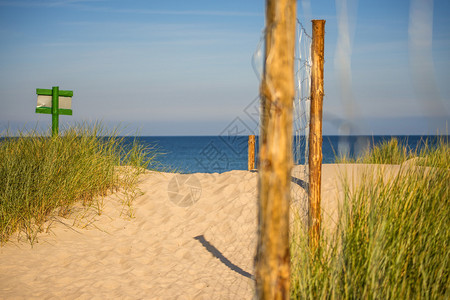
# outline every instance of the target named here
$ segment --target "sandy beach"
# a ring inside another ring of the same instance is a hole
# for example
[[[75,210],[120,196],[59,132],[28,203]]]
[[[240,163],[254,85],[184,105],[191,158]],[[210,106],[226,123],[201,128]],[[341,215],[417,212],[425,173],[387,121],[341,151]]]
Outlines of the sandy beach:
[[[102,215],[95,214],[95,209],[75,211],[68,219],[59,217],[52,220],[48,233],[42,232],[33,246],[14,237],[0,249],[0,299],[251,299],[254,293],[253,272],[253,261],[256,244],[257,216],[257,172],[233,171],[220,174],[195,174],[185,175],[166,173],[149,172],[141,176],[138,186],[139,196],[133,201],[131,218],[128,207],[123,204],[123,195],[116,193],[103,198]],[[366,165],[324,165],[322,183],[322,207],[323,223],[326,228],[332,228],[337,216],[339,195],[342,191],[339,175],[344,173],[356,185]],[[293,193],[302,193],[301,178],[297,178],[293,186]]]

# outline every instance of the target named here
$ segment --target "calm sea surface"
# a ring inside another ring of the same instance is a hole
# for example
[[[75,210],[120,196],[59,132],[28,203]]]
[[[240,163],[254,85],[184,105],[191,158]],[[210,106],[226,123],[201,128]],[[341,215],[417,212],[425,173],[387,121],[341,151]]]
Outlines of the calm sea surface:
[[[224,172],[232,170],[247,170],[248,136],[160,136],[154,137],[146,136],[137,138],[139,142],[146,146],[155,148],[161,154],[157,157],[157,161],[162,165],[155,167],[160,170],[175,170],[182,173],[194,173],[201,172],[205,173]],[[392,136],[323,136],[323,163],[333,163],[338,153],[345,153],[351,157],[359,154],[367,148],[392,138]],[[430,136],[394,136],[398,139],[412,149],[416,149],[426,139],[432,142],[437,139]],[[298,161],[303,164],[304,158],[304,153],[300,152],[298,156]],[[125,137],[126,141],[130,142],[137,137]]]

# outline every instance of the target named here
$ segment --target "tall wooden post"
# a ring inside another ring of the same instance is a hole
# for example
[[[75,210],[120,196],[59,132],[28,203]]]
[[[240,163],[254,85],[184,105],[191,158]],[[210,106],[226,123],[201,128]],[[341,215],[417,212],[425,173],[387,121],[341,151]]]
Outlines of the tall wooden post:
[[[308,216],[309,230],[309,244],[315,251],[319,244],[321,220],[321,181],[322,159],[322,111],[324,90],[323,86],[324,46],[324,36],[325,20],[313,20],[312,23],[313,30],[312,35],[312,43],[311,47],[312,55],[311,86],[310,132],[309,151],[309,166],[310,170],[309,179],[309,212]]]
[[[254,170],[255,168],[255,135],[250,135],[248,141],[248,170]]]
[[[256,286],[256,294],[259,299],[289,299],[290,275],[289,230],[289,210],[292,161],[292,114],[294,93],[294,59],[296,16],[296,0],[266,0],[266,24],[265,59],[263,80],[261,85],[262,115],[262,125],[260,137],[259,166],[259,180],[258,243],[255,264]]]

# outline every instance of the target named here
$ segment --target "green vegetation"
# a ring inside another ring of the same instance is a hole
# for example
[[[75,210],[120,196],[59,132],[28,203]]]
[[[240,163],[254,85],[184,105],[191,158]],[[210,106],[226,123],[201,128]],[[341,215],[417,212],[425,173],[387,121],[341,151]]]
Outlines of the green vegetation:
[[[291,299],[450,299],[450,201],[449,192],[450,180],[449,145],[447,139],[442,138],[434,147],[427,143],[420,151],[408,152],[394,140],[381,145],[357,161],[371,163],[400,163],[413,157],[420,157],[399,168],[399,173],[390,180],[386,180],[381,169],[375,172],[369,168],[360,185],[352,190],[350,183],[343,178],[344,190],[343,205],[335,235],[329,236],[321,235],[321,247],[314,253],[308,247],[306,229],[299,220],[295,220],[291,249],[292,274],[291,285]]]
[[[395,138],[383,142],[369,150],[358,158],[354,159],[346,157],[336,157],[336,163],[353,163],[376,164],[401,164],[409,160],[418,160],[413,164],[424,165],[425,160],[435,163],[440,163],[444,166],[449,166],[450,160],[449,156],[432,159],[433,156],[439,155],[444,156],[440,151],[448,151],[445,153],[449,154],[448,141],[447,135],[431,141],[425,140],[419,143],[416,149],[411,149],[404,143]]]
[[[137,177],[154,161],[155,153],[152,149],[147,149],[135,142],[130,145],[125,145],[123,138],[118,137],[117,131],[107,132],[97,124],[92,126],[82,125],[67,129],[59,137],[53,138],[41,136],[35,132],[27,133],[22,133],[17,137],[3,136],[0,140],[0,243],[5,243],[12,234],[19,231],[25,233],[31,243],[35,242],[37,233],[43,230],[42,226],[51,214],[68,215],[73,204],[81,201],[84,206],[94,205],[98,207],[98,214],[102,213],[97,199],[113,190],[122,189],[132,190],[133,185],[137,182]],[[126,197],[124,205],[130,206],[130,198]],[[117,168],[126,165],[134,168]]]

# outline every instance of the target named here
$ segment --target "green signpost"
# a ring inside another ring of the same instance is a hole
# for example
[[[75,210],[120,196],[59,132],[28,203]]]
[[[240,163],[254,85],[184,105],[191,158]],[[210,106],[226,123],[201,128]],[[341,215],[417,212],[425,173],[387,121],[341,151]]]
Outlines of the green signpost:
[[[59,90],[58,86],[51,89],[41,89],[37,88],[36,93],[38,96],[37,102],[36,113],[52,114],[52,136],[57,136],[59,128],[59,115],[72,115],[71,103],[71,99],[73,95],[73,91],[63,90]]]

